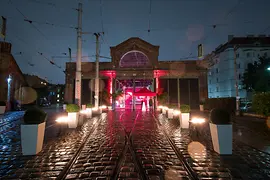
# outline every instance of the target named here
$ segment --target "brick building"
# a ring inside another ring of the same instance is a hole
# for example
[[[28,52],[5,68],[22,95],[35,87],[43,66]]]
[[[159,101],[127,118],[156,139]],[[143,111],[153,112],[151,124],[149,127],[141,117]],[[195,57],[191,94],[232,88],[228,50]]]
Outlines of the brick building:
[[[119,89],[124,91],[123,103],[125,108],[132,107],[141,99],[134,97],[133,93],[145,87],[157,93],[161,89],[169,94],[168,102],[172,104],[188,104],[193,108],[199,108],[199,100],[207,98],[208,94],[207,89],[207,71],[206,67],[202,61],[158,61],[159,51],[159,47],[151,44],[139,38],[131,38],[118,45],[110,48],[112,58],[111,62],[100,62],[100,90],[106,90],[111,93]],[[82,104],[90,103],[94,103],[94,83],[96,67],[94,62],[82,62]],[[75,102],[75,84],[76,62],[66,62],[66,80],[65,101],[71,103]]]
[[[7,107],[6,111],[11,109],[11,102],[16,96],[18,99],[22,99],[23,94],[21,86],[22,87],[27,86],[27,82],[26,82],[24,77],[11,52],[12,45],[10,43],[4,42],[0,42],[0,93],[0,101],[3,101],[7,103]]]

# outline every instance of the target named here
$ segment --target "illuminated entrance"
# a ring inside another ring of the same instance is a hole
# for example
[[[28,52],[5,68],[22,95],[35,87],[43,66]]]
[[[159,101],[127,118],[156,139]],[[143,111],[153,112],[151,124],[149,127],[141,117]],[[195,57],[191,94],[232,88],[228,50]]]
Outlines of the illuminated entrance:
[[[151,91],[154,87],[153,80],[137,79],[134,80],[117,80],[116,85],[117,83],[118,89],[119,90],[120,90],[124,93],[116,99],[116,108],[135,109],[142,109],[143,103],[145,104],[147,110],[148,109],[150,108],[150,101],[154,102],[154,99],[153,99],[156,94],[155,92]]]

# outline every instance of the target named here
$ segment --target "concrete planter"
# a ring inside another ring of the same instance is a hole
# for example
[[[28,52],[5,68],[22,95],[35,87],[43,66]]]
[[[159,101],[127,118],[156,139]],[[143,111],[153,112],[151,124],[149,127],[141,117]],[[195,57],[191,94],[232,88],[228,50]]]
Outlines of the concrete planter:
[[[79,117],[79,113],[77,112],[69,112],[68,115],[68,127],[71,128],[76,128],[78,125]]]
[[[231,124],[221,125],[210,123],[209,122],[211,134],[213,146],[214,149],[217,153],[226,155],[231,154],[232,154],[232,126]]]
[[[189,129],[187,128],[189,128],[189,125],[190,113],[181,113],[181,123],[180,121],[181,128]]]
[[[86,109],[86,105],[82,105],[82,110],[85,110]]]
[[[92,109],[90,108],[86,108],[87,113],[86,114],[86,118],[88,119],[92,117]]]
[[[173,119],[174,111],[173,109],[168,109],[168,119]]]
[[[63,110],[65,111],[66,110],[66,106],[68,105],[64,104],[63,105]]]
[[[4,114],[5,112],[6,106],[0,106],[0,114]]]
[[[44,123],[36,124],[22,124],[21,127],[21,138],[22,154],[25,155],[35,155],[39,153],[42,149],[44,137],[45,127],[46,122],[42,122]]]
[[[162,108],[162,114],[166,115],[167,109],[166,108]]]
[[[204,111],[204,105],[200,105],[200,111]]]

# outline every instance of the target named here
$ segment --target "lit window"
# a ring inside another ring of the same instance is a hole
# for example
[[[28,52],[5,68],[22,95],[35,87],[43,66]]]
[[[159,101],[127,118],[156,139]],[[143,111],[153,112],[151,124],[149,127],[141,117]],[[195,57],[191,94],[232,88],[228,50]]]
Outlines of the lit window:
[[[59,96],[61,95],[57,94],[57,98],[59,98]]]
[[[59,99],[57,99],[57,102],[59,102]]]
[[[40,83],[43,84],[43,82]]]

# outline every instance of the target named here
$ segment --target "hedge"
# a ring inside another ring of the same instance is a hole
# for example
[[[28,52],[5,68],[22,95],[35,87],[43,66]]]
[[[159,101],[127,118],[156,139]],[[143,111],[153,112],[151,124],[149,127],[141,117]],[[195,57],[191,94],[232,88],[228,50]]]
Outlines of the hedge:
[[[215,108],[220,108],[224,109],[230,113],[235,113],[236,109],[236,98],[234,97],[230,97],[226,98],[214,98],[206,99],[205,101],[204,108],[205,110],[209,110],[209,111]]]
[[[266,116],[270,116],[270,92],[265,92],[261,93],[257,93],[254,95],[253,96],[252,105],[252,109],[258,114]]]

